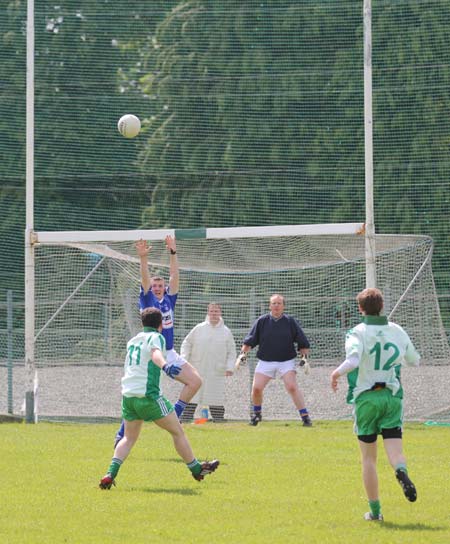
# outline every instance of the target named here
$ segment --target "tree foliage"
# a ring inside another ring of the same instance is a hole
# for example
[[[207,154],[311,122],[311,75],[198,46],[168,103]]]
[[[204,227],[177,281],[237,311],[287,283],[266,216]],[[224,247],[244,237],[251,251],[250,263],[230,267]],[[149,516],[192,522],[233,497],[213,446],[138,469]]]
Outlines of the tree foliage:
[[[364,144],[363,29],[361,1],[326,2],[207,0],[163,1],[69,0],[60,5],[47,1],[36,3],[36,130],[35,135],[36,229],[55,229],[222,226],[330,222],[364,220]],[[437,240],[435,263],[441,288],[448,285],[445,263],[449,256],[447,227],[450,129],[449,4],[444,0],[410,0],[373,6],[373,80],[375,207],[377,232],[418,232],[431,235]],[[9,0],[0,23],[0,96],[1,152],[0,226],[11,241],[0,257],[1,270],[8,270],[7,263],[21,263],[24,221],[25,169],[25,0]],[[125,112],[137,113],[143,120],[144,131],[137,141],[126,142],[116,133],[115,122]],[[19,281],[6,272],[6,285]]]

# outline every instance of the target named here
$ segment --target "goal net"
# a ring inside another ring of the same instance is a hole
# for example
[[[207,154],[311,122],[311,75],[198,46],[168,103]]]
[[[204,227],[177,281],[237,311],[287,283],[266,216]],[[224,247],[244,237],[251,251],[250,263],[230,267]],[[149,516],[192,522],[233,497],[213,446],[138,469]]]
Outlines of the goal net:
[[[331,367],[343,361],[345,332],[360,321],[355,296],[365,286],[365,239],[359,232],[361,224],[211,229],[59,233],[37,233],[35,252],[35,361],[39,376],[39,416],[44,417],[104,418],[120,416],[120,381],[127,340],[140,330],[138,303],[140,280],[139,263],[133,244],[141,237],[151,242],[150,273],[168,278],[169,255],[164,243],[166,234],[176,235],[180,270],[180,290],[175,313],[175,347],[178,351],[183,339],[193,326],[205,319],[207,304],[212,301],[221,303],[224,322],[232,330],[238,349],[254,320],[268,310],[269,296],[277,291],[285,296],[287,313],[299,319],[311,343],[311,363],[314,371],[307,377],[299,376],[312,416],[324,418],[346,418],[350,412],[341,396],[331,395],[328,382]],[[449,349],[441,321],[431,269],[432,240],[426,236],[406,235],[376,235],[377,284],[385,296],[385,310],[392,320],[405,327],[422,355],[424,366],[433,365],[434,382],[439,376],[439,368],[448,370]],[[254,357],[248,366],[226,380],[226,419],[248,418]],[[295,410],[280,383],[276,382],[265,391],[264,412],[267,418],[295,418]],[[427,400],[421,388],[419,400],[408,407],[410,418],[429,417],[445,409],[446,394],[434,391]],[[162,388],[174,402],[181,386],[168,379]],[[411,388],[422,382],[416,376],[411,378]]]

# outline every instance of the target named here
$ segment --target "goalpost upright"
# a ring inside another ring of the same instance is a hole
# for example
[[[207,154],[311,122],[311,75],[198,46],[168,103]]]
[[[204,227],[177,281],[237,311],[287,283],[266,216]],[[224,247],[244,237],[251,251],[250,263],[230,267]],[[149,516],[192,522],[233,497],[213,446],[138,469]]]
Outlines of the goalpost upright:
[[[366,287],[376,287],[376,260],[374,212],[373,189],[373,134],[372,111],[372,63],[371,0],[364,0],[363,14],[364,24],[364,97],[365,154],[365,201],[366,215],[365,238],[366,270]]]
[[[35,286],[33,234],[34,228],[34,0],[28,0],[27,5],[26,47],[27,51],[26,68],[26,218],[25,241],[25,358],[26,381],[25,402],[25,415],[27,423],[34,423],[35,417],[34,383],[35,369],[34,339],[35,321]]]

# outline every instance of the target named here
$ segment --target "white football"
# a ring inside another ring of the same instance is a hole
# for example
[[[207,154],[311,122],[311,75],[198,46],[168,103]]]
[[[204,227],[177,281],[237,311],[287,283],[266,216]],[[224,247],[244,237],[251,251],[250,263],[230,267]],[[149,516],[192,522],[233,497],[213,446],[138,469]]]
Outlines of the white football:
[[[137,136],[140,132],[141,124],[140,120],[137,116],[130,114],[126,114],[121,117],[118,122],[118,129],[121,135],[127,138],[133,138]]]

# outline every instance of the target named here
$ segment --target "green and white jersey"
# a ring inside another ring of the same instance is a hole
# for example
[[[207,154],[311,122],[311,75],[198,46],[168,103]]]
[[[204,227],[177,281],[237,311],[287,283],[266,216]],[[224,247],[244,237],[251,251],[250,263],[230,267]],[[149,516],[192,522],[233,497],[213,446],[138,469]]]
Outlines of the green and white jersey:
[[[157,330],[149,327],[144,327],[144,331],[140,333],[130,340],[127,345],[127,354],[124,366],[124,375],[122,379],[122,395],[126,397],[148,397],[154,399],[161,397],[160,382],[161,368],[152,362],[152,350],[156,348],[166,355],[165,339]]]
[[[385,316],[364,316],[363,322],[347,332],[345,347],[347,360],[359,361],[356,368],[347,374],[349,389],[347,401],[352,402],[363,392],[369,390],[378,382],[384,383],[392,392],[393,396],[403,397],[403,392],[399,378],[401,365],[415,366],[419,364],[420,357],[408,335],[401,326],[388,321]]]

